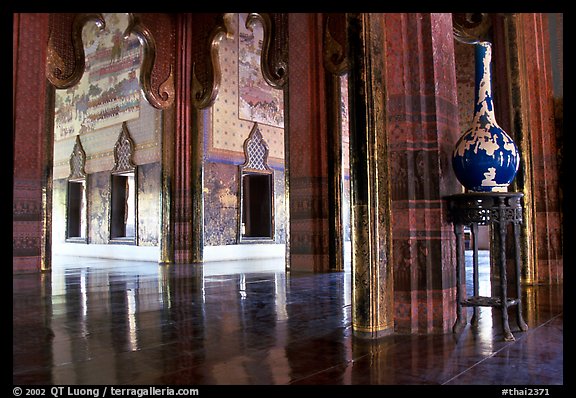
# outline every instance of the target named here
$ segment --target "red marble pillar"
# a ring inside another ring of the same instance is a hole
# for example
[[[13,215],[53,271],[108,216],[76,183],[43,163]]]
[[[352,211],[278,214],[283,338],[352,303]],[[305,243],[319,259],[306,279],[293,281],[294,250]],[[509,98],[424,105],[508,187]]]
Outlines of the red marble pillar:
[[[294,271],[306,271],[323,272],[329,270],[329,245],[328,198],[329,192],[328,177],[327,129],[325,95],[325,79],[322,54],[322,23],[321,14],[289,13],[289,103],[285,105],[288,109],[289,124],[289,151],[285,156],[289,158],[290,248],[290,269]]]
[[[451,167],[451,153],[459,135],[453,34],[451,14],[416,14],[385,14],[385,73],[392,201],[392,236],[393,242],[395,323],[397,332],[418,333],[444,333],[449,331],[455,319],[455,241],[451,226],[447,221],[446,210],[442,197],[459,192],[460,188]]]
[[[562,217],[560,198],[558,151],[559,146],[556,140],[550,52],[549,30],[545,14],[522,13],[516,15],[517,23],[520,71],[525,75],[520,77],[522,94],[521,103],[525,126],[529,133],[528,148],[530,152],[533,196],[533,224],[534,236],[528,238],[534,240],[536,262],[533,283],[561,283],[563,279]]]
[[[46,67],[46,54],[49,30],[49,14],[33,13],[14,14],[13,37],[13,64],[14,68],[13,81],[13,160],[13,273],[37,272],[44,268],[49,268],[50,256],[50,243],[49,216],[51,199],[50,180],[51,174],[49,164],[51,160],[51,130],[49,104],[49,89],[45,73]]]

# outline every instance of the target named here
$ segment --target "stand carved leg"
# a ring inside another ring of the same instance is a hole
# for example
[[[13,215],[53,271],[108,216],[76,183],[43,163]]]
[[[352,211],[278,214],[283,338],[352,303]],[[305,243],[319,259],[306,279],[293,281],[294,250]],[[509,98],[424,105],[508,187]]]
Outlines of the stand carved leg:
[[[463,236],[463,225],[455,223],[454,226],[454,232],[456,236],[456,242],[457,246],[456,249],[457,253],[456,264],[456,291],[457,295],[456,299],[457,305],[457,319],[453,327],[453,333],[458,333],[462,331],[466,325],[467,321],[467,317],[462,307],[463,294],[462,289],[462,274],[465,264],[465,258]]]
[[[478,243],[478,237],[477,239],[478,231],[478,223],[472,223],[471,226],[472,241],[473,251],[473,295],[478,298],[479,294],[479,278]],[[478,306],[473,306],[473,315],[471,319],[471,325],[477,328],[479,317],[479,310]]]
[[[515,242],[515,261],[516,283],[516,293],[518,302],[517,307],[517,323],[521,331],[528,331],[528,326],[523,319],[522,313],[521,278],[520,279],[521,273],[520,248],[520,229],[518,224],[514,222],[513,226]]]
[[[515,339],[510,329],[508,316],[507,299],[507,287],[506,264],[506,230],[505,211],[504,204],[500,202],[499,211],[500,214],[499,219],[499,261],[501,292],[501,301],[502,323],[505,341],[514,341]]]

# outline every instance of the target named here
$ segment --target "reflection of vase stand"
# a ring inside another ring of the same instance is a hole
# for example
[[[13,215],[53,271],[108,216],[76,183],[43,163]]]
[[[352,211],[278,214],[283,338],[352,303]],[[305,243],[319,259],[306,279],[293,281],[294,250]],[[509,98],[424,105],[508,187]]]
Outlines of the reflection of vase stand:
[[[522,309],[520,275],[520,225],[522,221],[522,207],[521,203],[522,193],[494,192],[478,192],[452,195],[447,197],[449,218],[453,224],[457,247],[456,266],[457,308],[457,319],[453,327],[453,332],[458,333],[463,330],[467,323],[467,317],[462,307],[473,307],[472,326],[478,326],[478,307],[487,306],[499,308],[502,313],[502,325],[505,341],[515,341],[510,329],[508,317],[508,307],[517,306],[517,322],[520,330],[525,331],[529,329],[522,317]],[[490,224],[499,228],[494,236],[500,252],[496,258],[500,274],[500,296],[494,297],[479,296],[478,265],[478,246],[477,242],[478,226]],[[507,290],[506,259],[506,240],[507,226],[510,222],[513,226],[514,239],[516,298],[509,298]],[[465,268],[464,226],[470,226],[473,251],[473,296],[464,297],[462,286],[466,279],[462,278]]]

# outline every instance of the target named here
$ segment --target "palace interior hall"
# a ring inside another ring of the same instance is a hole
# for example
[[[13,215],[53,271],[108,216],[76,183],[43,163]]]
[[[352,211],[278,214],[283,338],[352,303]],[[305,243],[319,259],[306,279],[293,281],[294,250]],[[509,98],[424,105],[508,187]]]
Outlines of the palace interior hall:
[[[13,168],[12,219],[13,385],[185,385],[197,387],[231,385],[436,385],[445,393],[463,393],[462,386],[490,386],[500,396],[503,388],[544,388],[551,396],[570,384],[564,376],[563,301],[565,215],[563,121],[563,13],[423,13],[13,13]]]

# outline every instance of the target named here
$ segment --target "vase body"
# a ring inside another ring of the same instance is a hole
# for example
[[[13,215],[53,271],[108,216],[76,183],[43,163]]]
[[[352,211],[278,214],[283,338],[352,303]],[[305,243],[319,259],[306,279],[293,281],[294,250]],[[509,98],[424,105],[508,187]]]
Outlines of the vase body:
[[[496,122],[494,110],[491,86],[491,42],[480,42],[475,44],[475,102],[473,119],[470,128],[464,132],[457,142],[453,153],[452,164],[456,176],[460,182],[467,190],[477,192],[501,192],[505,191],[514,178],[519,166],[519,155],[517,147],[512,139]]]

